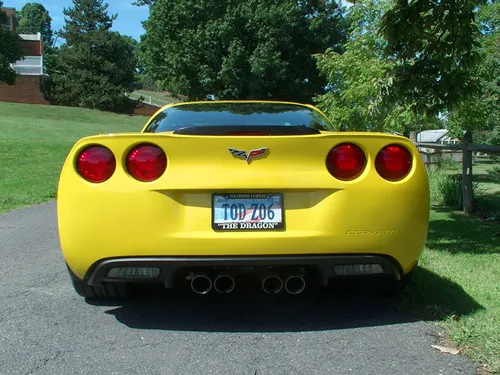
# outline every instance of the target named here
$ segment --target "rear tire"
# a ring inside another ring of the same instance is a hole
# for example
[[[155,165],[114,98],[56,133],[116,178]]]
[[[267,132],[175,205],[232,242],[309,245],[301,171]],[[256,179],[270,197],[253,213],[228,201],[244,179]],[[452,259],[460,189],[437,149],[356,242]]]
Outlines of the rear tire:
[[[85,298],[91,299],[108,300],[122,300],[130,298],[130,290],[127,284],[121,283],[111,283],[105,284],[101,286],[90,286],[83,281],[78,278],[68,267],[69,272],[73,287],[76,293]]]
[[[406,274],[402,276],[400,280],[388,279],[384,279],[381,284],[382,290],[385,295],[391,298],[401,298],[405,293],[407,289],[414,277],[417,267],[418,266],[414,266],[412,270]]]

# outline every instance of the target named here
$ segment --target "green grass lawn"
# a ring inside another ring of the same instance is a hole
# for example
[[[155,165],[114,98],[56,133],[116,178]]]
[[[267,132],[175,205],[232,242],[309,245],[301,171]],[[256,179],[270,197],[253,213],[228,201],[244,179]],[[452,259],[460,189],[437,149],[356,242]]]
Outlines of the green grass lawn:
[[[73,145],[80,137],[101,133],[132,131],[139,131],[148,119],[142,116],[119,115],[84,109],[52,106],[30,105],[0,102],[0,212],[47,201],[55,198],[58,179],[61,168],[66,156]]]
[[[486,365],[488,369],[494,373],[500,373],[500,178],[489,173],[494,165],[479,163],[473,166],[474,179],[478,193],[476,205],[478,211],[473,215],[465,215],[461,211],[447,207],[434,205],[431,211],[431,218],[427,246],[421,259],[420,267],[406,297],[402,301],[403,309],[421,319],[435,322],[447,329],[450,341],[465,353],[475,360]],[[446,172],[456,172],[458,168],[449,168]],[[431,187],[435,187],[431,177]]]
[[[424,320],[436,323],[446,328],[451,341],[472,358],[489,366],[493,370],[500,373],[500,178],[488,172],[494,165],[482,163],[474,166],[475,180],[481,193],[478,197],[479,215],[465,215],[453,208],[434,205],[431,211],[431,220],[427,248],[422,257],[419,269],[406,297],[401,302],[401,307],[410,314]],[[75,141],[84,136],[101,133],[132,131],[139,131],[148,118],[113,114],[83,109],[3,103],[0,103],[0,212],[54,199],[60,170],[67,154]],[[437,197],[436,184],[432,180],[433,197]],[[456,165],[445,173],[456,173],[459,169]]]
[[[180,101],[180,99],[175,97],[170,94],[165,92],[161,92],[145,90],[137,90],[130,94],[130,98],[138,99],[141,95],[145,97],[146,102],[148,102],[150,96],[152,99],[152,104],[162,106],[168,104],[175,103]]]

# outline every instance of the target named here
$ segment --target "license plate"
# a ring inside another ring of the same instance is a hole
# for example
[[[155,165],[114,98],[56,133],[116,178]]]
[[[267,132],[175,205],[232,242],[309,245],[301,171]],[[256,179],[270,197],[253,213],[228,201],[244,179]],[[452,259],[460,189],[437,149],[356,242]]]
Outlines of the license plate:
[[[283,212],[283,194],[258,194],[214,194],[212,197],[212,228],[217,231],[246,231],[251,230],[255,231],[276,230],[280,230],[284,228]]]

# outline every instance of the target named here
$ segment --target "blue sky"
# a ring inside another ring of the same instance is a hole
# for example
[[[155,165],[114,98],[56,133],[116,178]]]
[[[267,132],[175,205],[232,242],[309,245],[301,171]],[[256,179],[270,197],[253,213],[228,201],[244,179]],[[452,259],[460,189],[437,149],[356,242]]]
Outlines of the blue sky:
[[[141,22],[147,19],[149,14],[149,7],[138,7],[131,4],[134,0],[107,0],[103,1],[109,5],[108,10],[110,14],[118,14],[118,18],[113,22],[113,30],[117,31],[124,35],[128,35],[138,40],[144,32]],[[67,8],[72,7],[73,2],[70,0],[3,0],[4,7],[10,7],[15,8],[19,11],[27,2],[36,2],[42,4],[48,11],[52,19],[52,30],[57,30],[64,25],[64,19],[63,8]]]

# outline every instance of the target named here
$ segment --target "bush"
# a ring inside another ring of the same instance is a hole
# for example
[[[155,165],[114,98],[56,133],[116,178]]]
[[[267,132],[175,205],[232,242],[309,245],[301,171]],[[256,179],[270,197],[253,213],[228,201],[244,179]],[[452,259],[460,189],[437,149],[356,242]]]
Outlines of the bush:
[[[492,168],[487,170],[488,174],[489,174],[494,178],[498,179],[499,182],[500,180],[500,165],[495,165],[497,166],[493,166]]]
[[[437,170],[454,170],[461,169],[461,163],[453,160],[450,156],[444,156],[447,154],[437,151],[437,161],[436,166]]]
[[[443,205],[453,207],[459,207],[462,203],[462,190],[461,175],[457,174],[448,174],[438,171],[431,173],[431,199],[434,204]]]
[[[435,171],[429,171],[429,181],[432,204],[438,205],[442,205],[457,209],[461,207],[463,203],[462,186],[462,174],[454,174],[446,173],[440,170]],[[474,181],[472,186],[474,198],[482,193],[478,188],[478,182]]]
[[[458,174],[453,175],[444,176],[439,179],[437,184],[439,195],[440,193],[442,204],[452,207],[458,207],[462,205],[462,176]]]

